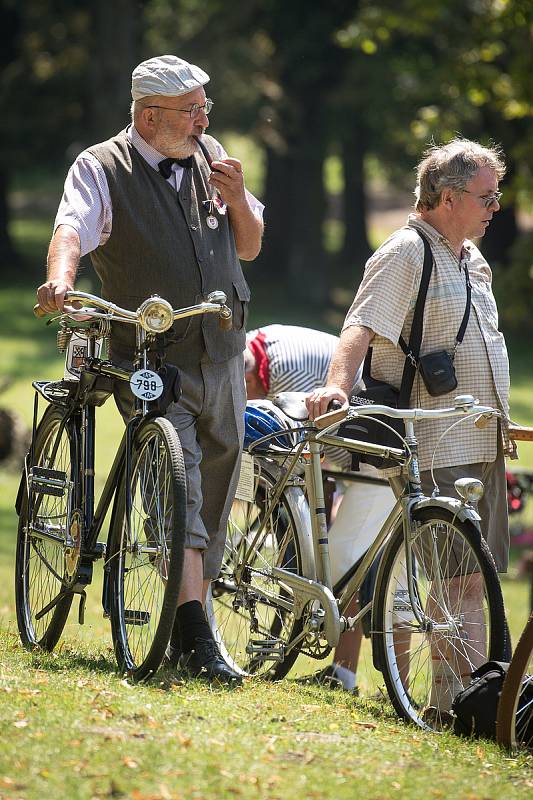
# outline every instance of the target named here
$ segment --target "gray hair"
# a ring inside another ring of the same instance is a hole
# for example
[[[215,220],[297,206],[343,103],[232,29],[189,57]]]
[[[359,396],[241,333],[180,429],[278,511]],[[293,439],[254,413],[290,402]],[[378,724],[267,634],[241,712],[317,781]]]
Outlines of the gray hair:
[[[475,141],[457,137],[442,146],[433,144],[423,153],[424,157],[417,167],[417,183],[415,191],[416,202],[414,207],[418,211],[430,210],[438,207],[443,189],[449,188],[454,191],[464,190],[468,182],[475,177],[481,168],[488,167],[495,172],[499,181],[505,174],[506,169],[501,148],[497,145],[483,146]]]
[[[148,106],[157,102],[158,96],[148,96],[135,100],[131,101],[130,112],[132,122],[134,122],[136,115],[140,114],[144,108]]]

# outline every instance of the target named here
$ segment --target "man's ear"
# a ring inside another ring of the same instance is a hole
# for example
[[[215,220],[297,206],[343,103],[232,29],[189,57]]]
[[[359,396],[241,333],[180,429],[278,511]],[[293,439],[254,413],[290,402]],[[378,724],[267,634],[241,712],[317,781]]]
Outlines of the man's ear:
[[[448,210],[452,209],[455,201],[454,194],[452,190],[448,188],[442,190],[440,201],[440,204],[444,206]]]

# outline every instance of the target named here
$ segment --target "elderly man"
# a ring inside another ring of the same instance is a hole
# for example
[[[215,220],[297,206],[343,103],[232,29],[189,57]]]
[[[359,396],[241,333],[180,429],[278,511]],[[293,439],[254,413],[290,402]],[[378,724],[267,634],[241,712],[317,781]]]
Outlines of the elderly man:
[[[433,267],[425,307],[421,356],[439,350],[455,351],[454,366],[458,385],[449,395],[431,396],[417,373],[410,404],[432,409],[448,405],[456,394],[474,394],[483,404],[500,408],[503,415],[503,425],[493,420],[482,430],[469,425],[455,426],[439,445],[439,439],[449,424],[446,420],[419,423],[417,430],[423,491],[431,492],[433,485],[430,474],[431,459],[436,447],[435,478],[442,494],[454,496],[454,481],[463,476],[479,477],[485,483],[485,495],[479,506],[483,530],[499,571],[507,570],[508,536],[504,451],[509,448],[505,420],[508,415],[509,374],[507,351],[503,336],[498,329],[498,318],[489,265],[471,239],[481,238],[500,206],[498,184],[506,170],[499,150],[458,137],[444,146],[430,146],[417,170],[416,213],[409,216],[406,226],[392,234],[368,261],[361,284],[345,321],[339,344],[330,369],[327,386],[313,391],[308,399],[309,412],[313,418],[325,412],[333,398],[345,403],[357,370],[372,343],[372,377],[400,387],[405,357],[398,345],[400,334],[408,341],[423,267],[424,247],[419,232],[427,238],[432,251]],[[434,698],[441,708],[449,706],[456,687],[449,676],[439,677],[439,666],[435,663],[436,689],[447,684],[446,695]],[[465,314],[468,279],[471,285],[471,311],[462,343],[455,340]],[[397,476],[390,479],[396,494],[403,485]]]
[[[193,304],[216,288],[225,291],[233,311],[233,331],[222,333],[212,319],[195,318],[174,325],[172,345],[167,349],[167,359],[180,367],[183,392],[180,402],[171,405],[167,414],[178,431],[184,453],[188,494],[186,550],[171,656],[191,675],[202,675],[219,682],[238,684],[241,679],[223,663],[202,610],[208,584],[219,572],[226,531],[226,523],[236,483],[242,442],[245,399],[242,351],[245,345],[245,314],[250,294],[238,259],[253,260],[260,251],[262,232],[262,205],[246,190],[240,161],[228,157],[219,143],[205,133],[213,103],[203,90],[210,77],[198,67],[169,54],[142,62],[132,73],[132,124],[114,137],[81,153],[68,173],[48,255],[48,280],[38,288],[39,305],[48,312],[63,307],[65,292],[73,288],[80,257],[88,252],[102,285],[103,297],[134,310],[145,297],[157,292],[176,307]],[[111,356],[116,360],[131,360],[134,342],[125,325],[111,335]],[[122,416],[128,416],[132,396],[117,397]]]

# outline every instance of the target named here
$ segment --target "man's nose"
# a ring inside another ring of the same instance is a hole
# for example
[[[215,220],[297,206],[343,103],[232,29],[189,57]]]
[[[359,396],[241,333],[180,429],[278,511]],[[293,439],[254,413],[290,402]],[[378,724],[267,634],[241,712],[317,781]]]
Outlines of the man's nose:
[[[208,116],[205,112],[205,109],[201,108],[199,112],[196,122],[200,125],[205,129],[209,126],[209,120]]]

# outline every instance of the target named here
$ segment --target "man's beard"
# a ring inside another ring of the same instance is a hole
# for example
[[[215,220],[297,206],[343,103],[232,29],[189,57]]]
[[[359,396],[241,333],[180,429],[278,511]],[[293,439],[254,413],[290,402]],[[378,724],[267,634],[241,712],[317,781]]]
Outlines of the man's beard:
[[[178,142],[170,135],[157,136],[151,143],[152,147],[162,154],[168,157],[179,158],[186,158],[194,154],[198,148],[197,142],[193,135],[189,135],[183,140]]]

